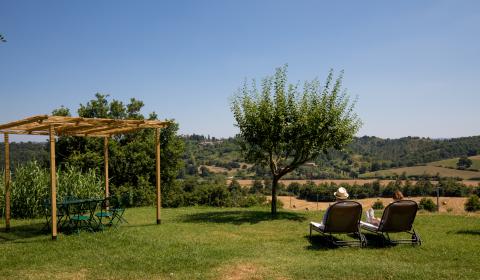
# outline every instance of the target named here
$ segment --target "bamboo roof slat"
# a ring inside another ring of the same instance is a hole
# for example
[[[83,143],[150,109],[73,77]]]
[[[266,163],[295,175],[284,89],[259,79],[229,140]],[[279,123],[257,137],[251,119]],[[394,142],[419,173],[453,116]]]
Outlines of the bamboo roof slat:
[[[39,121],[42,121],[48,118],[48,116],[46,115],[41,115],[37,116],[34,116],[24,119],[12,122],[6,124],[0,125],[0,130],[11,128],[16,126],[20,126],[26,124]]]
[[[53,126],[57,135],[64,136],[81,136],[106,137],[117,134],[127,133],[146,128],[162,128],[169,125],[169,121],[149,120],[128,120],[116,119],[94,118],[71,117],[39,115],[0,125],[0,133],[39,135],[49,135],[50,126]]]

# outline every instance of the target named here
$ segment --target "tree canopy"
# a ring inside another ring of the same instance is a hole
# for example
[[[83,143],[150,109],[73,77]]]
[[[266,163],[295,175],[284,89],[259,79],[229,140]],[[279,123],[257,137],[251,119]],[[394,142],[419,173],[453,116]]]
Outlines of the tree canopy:
[[[276,69],[275,75],[264,78],[261,83],[261,91],[253,80],[251,87],[245,82],[239,91],[233,96],[231,107],[237,126],[240,130],[239,137],[242,149],[247,161],[255,164],[268,166],[272,175],[272,214],[276,215],[276,187],[280,178],[306,162],[314,159],[322,153],[326,153],[331,148],[342,149],[351,141],[362,124],[353,110],[356,103],[351,101],[346,91],[342,89],[343,71],[335,80],[333,70],[329,72],[325,83],[322,87],[317,79],[305,82],[301,92],[298,85],[288,84],[287,77],[287,66]]]
[[[111,189],[112,193],[120,195],[127,199],[126,203],[130,205],[147,205],[153,203],[155,180],[155,166],[154,131],[150,129],[146,129],[133,133],[114,136],[109,142],[109,170]],[[99,173],[103,164],[103,140],[96,138],[74,137],[59,137],[56,151],[58,165],[72,165],[85,170],[96,169]],[[177,135],[178,124],[174,122],[169,126],[162,129],[160,134],[161,152],[161,167],[162,197],[167,195],[172,189],[177,187],[175,180],[183,166],[182,156],[184,151],[184,141]],[[129,103],[125,104],[121,101],[113,99],[109,102],[108,95],[97,93],[94,98],[85,104],[81,104],[77,112],[80,117],[95,118],[130,119],[145,119],[141,111],[144,105],[143,101],[131,98]],[[70,110],[62,106],[51,113],[55,115],[70,116]],[[151,112],[148,119],[157,119],[156,112]],[[168,199],[164,199],[163,203],[168,205]]]

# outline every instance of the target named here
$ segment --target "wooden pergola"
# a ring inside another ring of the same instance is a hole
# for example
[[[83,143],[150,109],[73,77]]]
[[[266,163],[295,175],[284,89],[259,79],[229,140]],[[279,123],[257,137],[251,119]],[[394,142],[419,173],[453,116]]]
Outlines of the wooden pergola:
[[[39,115],[0,125],[0,133],[4,133],[5,147],[5,228],[8,232],[10,228],[10,168],[9,135],[12,134],[49,136],[50,150],[51,212],[51,228],[52,240],[56,240],[57,236],[57,216],[56,193],[56,176],[55,153],[55,136],[100,137],[104,139],[104,158],[105,180],[105,197],[109,197],[108,155],[108,141],[111,136],[121,134],[133,132],[143,128],[155,129],[156,173],[156,220],[157,224],[161,223],[160,157],[160,129],[169,125],[169,121],[147,120],[126,120],[95,118],[69,117],[57,116]]]

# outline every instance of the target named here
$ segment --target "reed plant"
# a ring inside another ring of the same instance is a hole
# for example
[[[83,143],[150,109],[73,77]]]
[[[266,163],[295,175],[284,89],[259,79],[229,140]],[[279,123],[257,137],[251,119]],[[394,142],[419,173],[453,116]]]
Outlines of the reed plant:
[[[45,212],[45,203],[50,197],[50,170],[42,167],[37,161],[32,161],[13,169],[16,171],[12,173],[11,190],[11,216],[17,218],[30,218],[42,216]],[[59,169],[57,173],[57,200],[61,200],[67,196],[72,196],[82,198],[101,197],[103,193],[104,180],[93,170],[82,172],[79,168],[72,166],[67,166]],[[2,172],[2,181],[0,184],[0,199],[1,215],[4,216],[5,200],[4,172]]]

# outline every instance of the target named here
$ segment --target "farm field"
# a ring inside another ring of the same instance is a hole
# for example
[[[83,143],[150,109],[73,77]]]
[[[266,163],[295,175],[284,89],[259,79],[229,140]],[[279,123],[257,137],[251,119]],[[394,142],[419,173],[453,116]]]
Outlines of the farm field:
[[[378,179],[319,179],[317,180],[281,180],[279,181],[287,186],[291,183],[295,182],[297,183],[304,184],[309,181],[313,181],[315,184],[328,183],[333,183],[337,184],[346,183],[352,185],[356,184],[361,185],[366,183],[370,183]],[[238,181],[240,185],[245,187],[249,187],[253,184],[253,180],[249,179],[240,179],[236,181]],[[478,186],[480,183],[480,181],[474,180],[463,180],[462,183],[468,186]],[[395,180],[379,180],[382,186],[386,186],[389,182],[393,182]],[[417,182],[414,180],[409,181],[413,184]],[[438,181],[430,181],[434,184]]]
[[[294,197],[286,196],[279,196],[278,198],[283,204],[283,208],[286,209],[296,211],[302,210],[305,211],[323,211],[327,209],[331,202],[314,202],[298,199]],[[468,198],[464,197],[439,197],[440,207],[440,213],[444,213],[459,214],[466,215],[467,213],[464,209],[464,204]],[[386,206],[393,201],[391,198],[368,198],[362,199],[355,200],[362,204],[363,208],[366,209],[371,208],[375,201],[379,200],[382,201],[384,206]],[[423,197],[407,197],[406,199],[414,200],[418,203]],[[436,204],[436,197],[426,197],[432,199]],[[470,212],[468,215],[472,215]]]
[[[327,248],[324,240],[316,233],[312,239],[308,239],[308,224],[310,220],[318,221],[324,213],[318,212],[280,211],[277,219],[272,220],[267,208],[211,208],[203,207],[163,209],[162,225],[154,225],[155,215],[154,208],[127,209],[126,216],[130,224],[122,225],[119,229],[96,233],[83,232],[71,235],[60,235],[56,242],[50,241],[50,236],[39,233],[43,220],[13,220],[11,233],[0,232],[0,279],[7,279],[282,279],[478,279],[480,264],[478,260],[480,253],[480,218],[476,216],[419,213],[415,222],[415,227],[422,237],[423,243],[419,248],[406,245],[382,248],[372,235],[366,235],[370,242],[368,248]],[[351,238],[341,235],[342,239]]]
[[[459,159],[460,158],[452,158],[454,159],[450,159],[438,161],[428,163],[428,165],[433,166],[444,167],[457,168],[457,163]],[[474,169],[480,169],[480,155],[475,156],[469,157],[469,158],[472,162],[472,166],[469,168]]]
[[[405,172],[407,176],[420,176],[426,174],[434,176],[438,173],[444,177],[458,177],[466,180],[474,178],[480,178],[480,171],[475,171],[459,170],[441,167],[435,166],[428,165],[424,166],[417,166],[397,168],[366,173],[359,176],[365,178],[385,176],[390,176],[395,174],[399,175]]]

